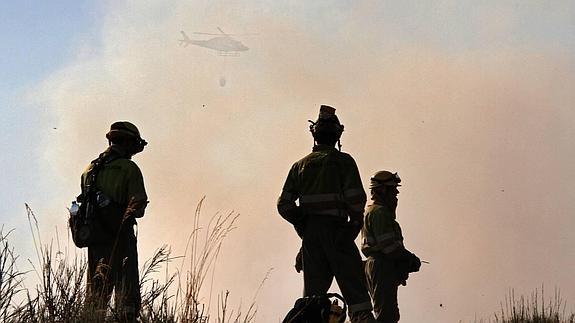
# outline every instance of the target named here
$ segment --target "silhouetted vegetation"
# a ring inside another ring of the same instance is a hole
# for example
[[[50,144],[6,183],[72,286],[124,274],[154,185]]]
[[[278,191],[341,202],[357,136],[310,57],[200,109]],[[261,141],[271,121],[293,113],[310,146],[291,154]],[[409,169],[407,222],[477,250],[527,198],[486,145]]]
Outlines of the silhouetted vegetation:
[[[183,256],[172,257],[170,248],[165,245],[157,249],[151,258],[143,262],[140,272],[140,283],[142,295],[141,323],[246,323],[255,321],[256,313],[255,298],[267,278],[263,279],[247,309],[238,308],[232,309],[229,304],[230,291],[222,291],[218,294],[215,314],[210,314],[210,304],[202,301],[206,279],[211,278],[223,241],[232,230],[239,215],[233,212],[222,214],[218,213],[213,216],[205,229],[200,227],[200,216],[203,198],[194,213],[192,230]],[[11,323],[101,323],[100,318],[85,300],[87,260],[83,257],[72,256],[51,243],[45,245],[40,238],[36,217],[30,206],[26,206],[37,256],[35,262],[28,260],[33,270],[22,272],[17,264],[21,260],[10,243],[13,232],[0,229],[0,322]],[[501,304],[501,309],[488,320],[476,320],[475,323],[575,323],[575,313],[567,314],[566,304],[557,288],[551,297],[546,300],[543,287],[528,296],[516,296],[513,289]],[[114,304],[110,304],[106,314],[106,322],[117,322]],[[182,260],[182,265],[173,273],[169,273],[168,267],[175,259]],[[35,274],[38,282],[34,288],[27,288],[25,281]],[[163,279],[153,278],[160,272],[165,272]]]
[[[575,314],[566,314],[566,305],[558,289],[555,289],[552,297],[546,300],[543,286],[540,290],[535,290],[529,297],[523,296],[516,297],[514,289],[505,297],[505,301],[501,303],[501,310],[495,313],[493,318],[487,321],[481,320],[475,323],[568,323],[575,323]]]
[[[184,256],[173,257],[168,246],[159,247],[151,258],[144,262],[140,271],[140,282],[142,297],[141,322],[150,323],[196,323],[215,322],[219,323],[232,322],[242,323],[253,322],[256,315],[255,296],[250,305],[245,311],[240,307],[232,310],[228,302],[229,291],[223,291],[218,295],[217,314],[210,313],[209,297],[202,296],[206,279],[214,274],[213,270],[224,239],[234,229],[234,225],[239,215],[233,212],[225,214],[216,213],[210,220],[207,229],[200,228],[200,218],[202,198],[193,216],[193,227]],[[26,204],[26,208],[38,259],[34,262],[29,260],[33,270],[26,272],[20,271],[17,266],[18,256],[10,244],[11,233],[0,229],[0,322],[11,323],[27,322],[32,323],[100,323],[102,315],[106,317],[105,322],[118,322],[113,303],[104,314],[99,313],[86,302],[86,278],[87,262],[85,257],[72,256],[51,244],[43,244],[40,237],[36,217],[30,207]],[[182,265],[173,273],[169,273],[167,266],[176,259],[182,260]],[[30,275],[36,275],[38,282],[34,288],[26,288],[25,283]],[[161,279],[154,278],[161,272],[165,272],[165,277]]]

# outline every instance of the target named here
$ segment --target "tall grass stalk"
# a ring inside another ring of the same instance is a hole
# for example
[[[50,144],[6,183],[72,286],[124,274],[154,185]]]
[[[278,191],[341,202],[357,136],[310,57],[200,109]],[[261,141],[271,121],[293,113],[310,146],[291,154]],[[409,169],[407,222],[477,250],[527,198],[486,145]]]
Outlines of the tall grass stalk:
[[[182,297],[179,301],[181,307],[179,311],[180,315],[179,319],[181,323],[200,322],[206,322],[209,317],[210,305],[212,290],[211,285],[210,288],[207,304],[201,299],[203,286],[211,268],[213,277],[213,272],[223,242],[226,236],[235,228],[234,225],[239,215],[233,212],[225,214],[217,213],[210,220],[202,238],[200,234],[202,230],[200,226],[200,218],[201,210],[205,197],[199,202],[192,220],[192,232],[189,239],[183,259],[189,258],[189,269],[186,275],[186,281],[182,284],[180,281],[180,287],[183,285],[185,289],[179,288],[178,295]],[[186,253],[190,251],[189,255]]]
[[[511,289],[501,304],[501,309],[487,322],[500,323],[575,323],[575,314],[566,314],[566,303],[562,297],[558,288],[555,288],[552,296],[546,300],[544,286],[540,290],[536,289],[529,297],[523,296],[516,297],[514,289]],[[481,323],[485,322],[483,319],[475,322]]]
[[[234,310],[230,309],[228,301],[229,291],[219,293],[216,313],[209,312],[216,264],[224,240],[234,228],[239,215],[233,212],[224,214],[216,213],[210,220],[205,229],[200,226],[200,215],[204,197],[194,212],[192,232],[183,256],[173,257],[167,244],[157,249],[151,258],[144,262],[140,272],[140,287],[142,298],[140,321],[146,323],[201,323],[214,322],[247,323],[255,321],[256,312],[255,299],[269,272],[260,285],[247,310],[243,313],[241,304]],[[84,256],[73,256],[60,250],[58,241],[55,249],[52,243],[44,244],[41,239],[36,216],[30,207],[25,204],[37,257],[37,262],[29,261],[33,269],[29,272],[20,272],[16,265],[18,257],[9,243],[9,231],[6,235],[0,228],[0,321],[8,323],[101,323],[103,318],[106,322],[119,322],[114,309],[114,303],[110,305],[104,317],[86,301],[86,278],[87,262]],[[35,288],[29,289],[25,287],[25,281],[29,274],[35,274],[38,282]],[[170,264],[180,258],[183,262],[174,274],[170,270]],[[159,279],[153,277],[164,271],[164,277]],[[210,282],[209,291],[204,291],[208,278]]]
[[[511,290],[504,303],[501,304],[501,312],[495,314],[495,322],[498,323],[553,323],[575,323],[575,314],[566,315],[566,305],[561,296],[559,289],[555,288],[553,296],[546,300],[544,286],[540,290],[536,289],[529,297],[521,296],[517,298],[513,289]]]
[[[14,250],[8,243],[8,237],[11,232],[4,234],[3,226],[0,230],[0,322],[16,322],[16,314],[17,310],[20,306],[14,302],[16,295],[22,292],[21,283],[23,277],[23,273],[19,272],[16,267],[16,261],[18,257],[15,255]]]

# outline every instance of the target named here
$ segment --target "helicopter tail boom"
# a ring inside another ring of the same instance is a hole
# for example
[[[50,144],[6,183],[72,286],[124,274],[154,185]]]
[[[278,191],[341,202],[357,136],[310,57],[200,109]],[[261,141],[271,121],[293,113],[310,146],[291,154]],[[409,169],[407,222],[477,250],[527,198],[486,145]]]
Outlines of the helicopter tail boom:
[[[180,44],[184,46],[185,47],[193,43],[192,41],[187,35],[184,31],[180,31],[180,32],[182,35],[183,39],[179,40]]]

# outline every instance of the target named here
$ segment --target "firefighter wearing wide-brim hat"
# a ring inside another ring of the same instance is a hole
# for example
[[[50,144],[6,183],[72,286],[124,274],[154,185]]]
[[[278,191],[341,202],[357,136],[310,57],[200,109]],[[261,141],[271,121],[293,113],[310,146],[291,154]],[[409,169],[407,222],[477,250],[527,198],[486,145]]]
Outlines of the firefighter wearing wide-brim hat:
[[[131,160],[132,156],[142,151],[147,143],[141,136],[136,126],[126,121],[119,121],[112,124],[106,136],[110,145],[102,154],[87,167],[82,176],[81,184],[83,193],[79,196],[80,203],[88,185],[95,186],[97,191],[97,204],[94,211],[92,239],[88,247],[88,260],[87,281],[88,291],[87,299],[100,315],[105,313],[114,290],[116,311],[122,322],[136,322],[141,304],[138,268],[137,244],[134,228],[137,219],[144,215],[147,199],[142,173],[137,165]],[[95,183],[90,182],[94,179],[91,172],[95,172]]]
[[[353,158],[335,148],[336,142],[340,148],[339,140],[344,128],[335,114],[335,108],[322,105],[318,119],[309,126],[314,139],[314,146],[312,152],[300,160],[293,164],[286,179],[281,195],[278,200],[278,211],[283,218],[293,224],[298,234],[302,239],[302,259],[304,282],[304,296],[321,295],[326,293],[335,277],[348,306],[351,322],[373,322],[372,307],[366,284],[360,253],[354,241],[361,229],[366,198],[357,166]],[[299,206],[295,203],[299,199]]]
[[[401,180],[398,174],[383,170],[377,172],[370,178],[370,187],[372,204],[367,207],[364,219],[364,226],[362,230],[362,251],[367,258],[365,268],[368,284],[374,307],[374,311],[377,322],[393,323],[398,322],[400,317],[397,299],[398,285],[406,285],[406,281],[410,272],[418,271],[421,264],[418,257],[406,250],[403,244],[403,237],[400,225],[396,220],[397,195]]]

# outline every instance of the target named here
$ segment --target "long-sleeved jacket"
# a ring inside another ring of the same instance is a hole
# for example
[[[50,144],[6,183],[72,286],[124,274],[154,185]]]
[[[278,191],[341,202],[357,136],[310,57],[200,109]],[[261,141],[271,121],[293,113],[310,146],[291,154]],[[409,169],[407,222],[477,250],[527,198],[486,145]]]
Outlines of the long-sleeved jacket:
[[[305,216],[312,215],[326,215],[344,218],[361,219],[366,201],[366,196],[355,160],[349,154],[343,153],[331,146],[317,145],[310,154],[293,164],[289,172],[277,203],[278,213],[288,221],[295,224]],[[299,206],[295,203],[299,198]]]
[[[402,232],[399,224],[396,220],[395,213],[390,210],[386,206],[374,203],[366,209],[364,220],[364,226],[362,230],[362,236],[363,236],[361,249],[365,256],[371,256],[380,253],[388,255],[400,250],[404,249]]]
[[[98,173],[96,179],[96,188],[118,205],[125,208],[130,207],[137,206],[132,215],[135,217],[139,217],[143,216],[145,207],[147,202],[147,196],[144,185],[144,181],[142,173],[138,166],[131,160],[122,156],[123,154],[120,147],[112,145],[104,153],[103,158],[110,160],[104,164],[102,168]],[[89,175],[95,164],[91,163],[86,169],[82,175],[81,181],[82,193],[89,179]]]

